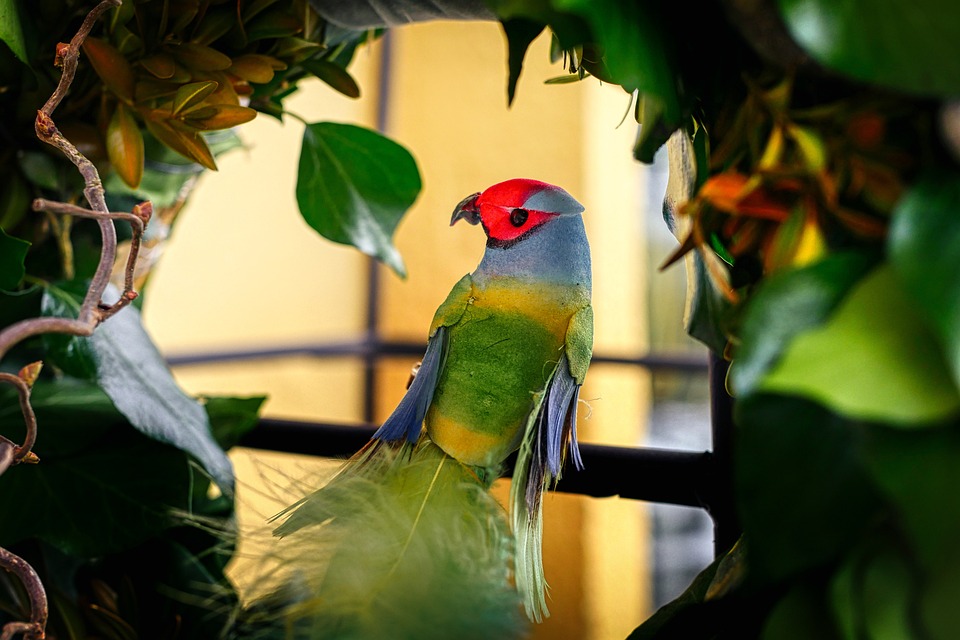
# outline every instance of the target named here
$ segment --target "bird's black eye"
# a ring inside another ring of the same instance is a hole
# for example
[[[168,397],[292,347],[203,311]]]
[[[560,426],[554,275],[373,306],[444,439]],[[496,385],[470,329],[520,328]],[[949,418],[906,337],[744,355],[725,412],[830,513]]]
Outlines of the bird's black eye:
[[[523,226],[526,222],[528,218],[528,212],[524,209],[520,208],[516,208],[512,210],[510,216],[510,220],[511,224],[515,227],[519,227]]]

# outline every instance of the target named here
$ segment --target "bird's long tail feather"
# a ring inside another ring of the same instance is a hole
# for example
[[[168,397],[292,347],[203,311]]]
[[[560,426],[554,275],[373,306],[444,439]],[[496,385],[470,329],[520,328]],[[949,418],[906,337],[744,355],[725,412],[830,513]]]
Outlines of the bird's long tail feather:
[[[511,583],[513,544],[503,509],[488,492],[484,480],[425,438],[416,445],[370,447],[324,488],[300,501],[283,516],[274,533],[282,537],[281,577],[275,580],[260,601],[263,610],[281,610],[289,638],[420,638],[515,638],[525,631],[516,590]]]

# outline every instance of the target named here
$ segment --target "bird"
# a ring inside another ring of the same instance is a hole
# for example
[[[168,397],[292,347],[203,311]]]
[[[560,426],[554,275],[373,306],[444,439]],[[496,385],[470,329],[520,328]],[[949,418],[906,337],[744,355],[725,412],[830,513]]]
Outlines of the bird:
[[[584,207],[565,190],[537,179],[513,178],[466,197],[453,210],[451,226],[461,220],[484,229],[487,244],[478,267],[458,281],[437,310],[429,328],[426,352],[403,398],[370,441],[327,485],[289,507],[275,533],[283,538],[309,529],[328,534],[320,589],[330,609],[367,611],[349,620],[324,621],[317,627],[342,637],[373,637],[384,631],[391,637],[511,637],[505,628],[490,636],[490,624],[515,625],[511,610],[523,607],[529,619],[538,622],[547,614],[542,558],[542,494],[559,479],[566,460],[582,469],[576,434],[579,392],[591,360],[593,339],[590,252],[582,217]],[[429,628],[400,632],[405,621],[448,619],[461,587],[472,611],[489,593],[490,609],[476,615],[482,631],[444,629],[443,635],[430,636]],[[488,490],[512,452],[518,452],[511,485],[508,520]],[[403,610],[404,623],[389,623],[377,613],[377,602],[392,613]],[[434,595],[411,597],[433,581]],[[356,593],[362,605],[347,604],[349,590]],[[305,546],[297,542],[296,560],[303,562]],[[409,612],[424,600],[429,601],[418,616]],[[317,597],[305,609],[317,617]],[[488,564],[475,567],[476,557]]]

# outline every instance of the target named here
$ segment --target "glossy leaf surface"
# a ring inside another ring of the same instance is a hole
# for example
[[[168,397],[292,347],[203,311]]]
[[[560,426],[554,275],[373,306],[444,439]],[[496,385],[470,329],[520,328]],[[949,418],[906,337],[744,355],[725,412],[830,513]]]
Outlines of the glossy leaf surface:
[[[893,266],[902,281],[909,296],[916,301],[944,344],[955,382],[960,386],[960,214],[960,173],[928,173],[912,187],[896,207],[888,241]]]
[[[890,268],[882,266],[862,280],[852,291],[823,326],[797,336],[786,350],[781,360],[759,385],[762,390],[803,396],[824,404],[839,413],[856,418],[912,427],[945,419],[960,411],[960,398],[938,343]]]
[[[956,44],[960,39],[960,5],[950,0],[917,0],[910,2],[893,2],[880,5],[869,0],[778,0],[781,16],[795,40],[822,64],[860,80],[922,95],[951,96],[960,92],[960,58],[956,54]]]
[[[392,236],[403,215],[416,199],[421,186],[419,172],[412,156],[400,145],[370,130],[346,124],[316,123],[308,126],[304,133],[296,192],[301,213],[308,224],[326,238],[339,243],[353,245],[363,252],[384,262],[400,276],[406,275],[402,259],[392,243]]]

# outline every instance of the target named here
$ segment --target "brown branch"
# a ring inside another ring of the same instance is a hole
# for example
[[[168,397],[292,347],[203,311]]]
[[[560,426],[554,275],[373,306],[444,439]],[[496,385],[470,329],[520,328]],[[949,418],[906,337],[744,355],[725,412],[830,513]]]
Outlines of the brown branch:
[[[9,640],[19,633],[25,638],[33,640],[43,640],[48,616],[48,604],[45,592],[39,577],[31,565],[18,556],[0,547],[0,567],[18,576],[27,591],[31,609],[30,622],[13,622],[5,624],[0,635],[0,640]]]
[[[106,11],[121,4],[121,0],[102,0],[87,16],[70,43],[57,45],[56,64],[63,69],[57,88],[37,114],[35,128],[39,139],[59,149],[77,168],[84,180],[84,194],[90,206],[90,210],[63,203],[40,200],[33,202],[34,210],[95,219],[100,227],[102,242],[100,259],[76,318],[34,318],[20,321],[0,331],[0,360],[16,345],[27,338],[44,333],[59,333],[88,337],[100,323],[136,299],[137,293],[133,289],[134,269],[143,232],[152,212],[150,203],[137,204],[132,213],[112,213],[107,209],[103,186],[96,168],[58,129],[52,117],[54,111],[68,93],[76,73],[81,46],[96,22]],[[31,640],[43,640],[48,614],[48,603],[42,583],[33,568],[23,559],[0,547],[0,566],[18,576],[28,593],[31,610],[30,622],[9,622],[0,631],[0,640],[10,640],[18,633]],[[30,389],[39,371],[39,364],[26,366],[18,375],[0,373],[0,381],[12,384],[17,390],[26,428],[23,444],[18,446],[0,435],[0,476],[13,464],[38,461],[32,452],[37,430],[36,418],[30,403]],[[133,226],[133,240],[126,267],[124,290],[119,300],[111,305],[103,305],[103,298],[117,255],[117,239],[113,221],[118,219],[128,221]]]

